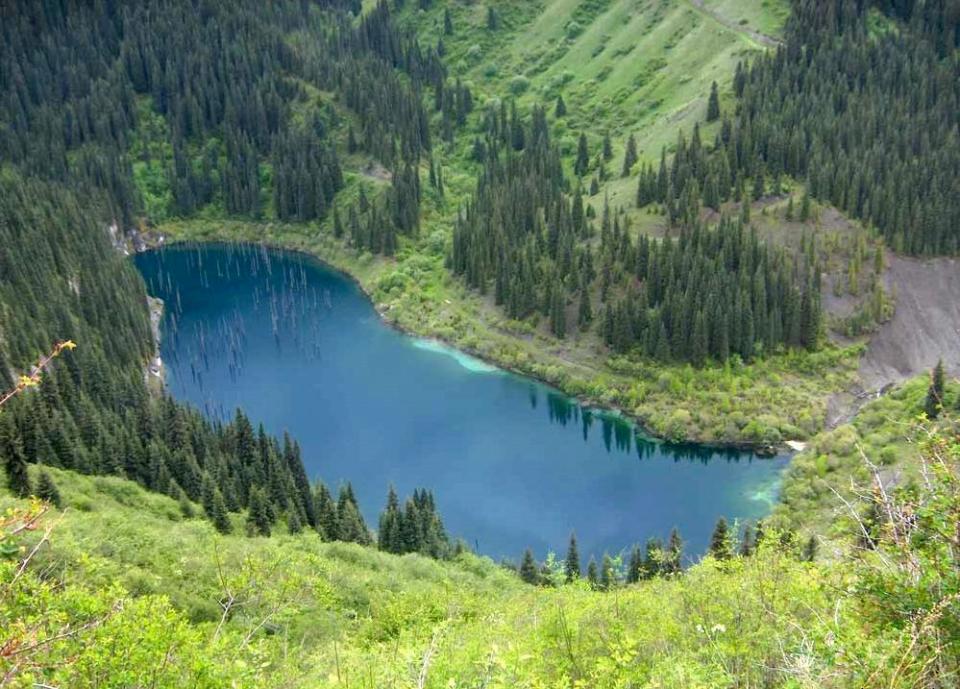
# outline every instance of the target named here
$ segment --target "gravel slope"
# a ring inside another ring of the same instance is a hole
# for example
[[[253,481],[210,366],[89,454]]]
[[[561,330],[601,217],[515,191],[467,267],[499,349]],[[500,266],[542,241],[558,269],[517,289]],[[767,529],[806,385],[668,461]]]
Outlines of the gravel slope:
[[[898,382],[932,368],[941,357],[950,375],[960,376],[960,260],[944,258],[926,260],[891,256],[886,278],[887,288],[896,295],[896,310],[893,318],[881,327],[873,337],[861,362],[859,373],[866,391],[875,391],[890,383]]]

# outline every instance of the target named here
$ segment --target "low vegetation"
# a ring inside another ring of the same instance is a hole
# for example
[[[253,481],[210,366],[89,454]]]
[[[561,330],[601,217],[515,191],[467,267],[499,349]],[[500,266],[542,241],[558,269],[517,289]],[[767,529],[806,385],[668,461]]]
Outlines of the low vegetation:
[[[705,559],[683,571],[623,585],[622,564],[607,561],[601,587],[579,578],[565,584],[564,563],[549,559],[537,586],[527,585],[514,573],[464,551],[449,561],[388,554],[356,544],[322,542],[316,534],[276,534],[268,539],[219,534],[207,521],[191,517],[180,503],[119,478],[86,476],[50,468],[63,500],[61,509],[0,494],[3,513],[0,547],[0,686],[49,686],[262,687],[603,686],[947,687],[957,675],[960,646],[955,516],[960,508],[957,441],[945,417],[940,431],[925,425],[910,426],[922,441],[903,451],[926,478],[893,486],[875,472],[874,490],[851,505],[865,516],[849,520],[852,548],[810,561],[811,550],[767,525],[756,549],[740,549],[733,528]]]

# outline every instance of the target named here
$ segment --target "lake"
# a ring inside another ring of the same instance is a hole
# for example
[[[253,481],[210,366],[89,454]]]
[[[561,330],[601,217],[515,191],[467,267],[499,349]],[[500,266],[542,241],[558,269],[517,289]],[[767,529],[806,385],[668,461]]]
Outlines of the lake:
[[[383,323],[368,299],[352,280],[304,255],[240,245],[183,245],[139,254],[135,259],[151,294],[166,300],[161,347],[168,388],[177,399],[194,404],[212,418],[229,419],[238,406],[274,434],[288,431],[300,442],[308,474],[335,489],[343,482],[351,481],[369,525],[374,528],[391,482],[402,498],[420,486],[433,490],[447,530],[485,555],[518,559],[528,545],[541,559],[550,549],[563,556],[571,530],[576,531],[585,565],[588,554],[617,553],[652,536],[667,537],[672,527],[679,527],[688,557],[705,551],[716,518],[753,520],[770,512],[787,456],[761,460],[749,453],[710,449],[693,445],[670,446],[645,438],[639,429],[612,414],[590,410],[541,383],[503,371],[436,343],[406,336]]]

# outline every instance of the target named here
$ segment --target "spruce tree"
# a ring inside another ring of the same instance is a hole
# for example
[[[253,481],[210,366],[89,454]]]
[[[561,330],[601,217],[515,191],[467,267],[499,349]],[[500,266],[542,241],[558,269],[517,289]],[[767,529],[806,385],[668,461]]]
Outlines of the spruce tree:
[[[5,467],[8,485],[12,493],[18,497],[28,497],[33,491],[27,468],[27,462],[23,452],[22,442],[17,430],[9,413],[1,413],[0,418],[0,457],[5,457]]]
[[[740,542],[739,551],[740,556],[747,557],[753,554],[754,548],[754,542],[753,527],[748,523],[744,528],[743,534]]]
[[[534,585],[538,583],[539,576],[536,563],[531,549],[527,548],[524,553],[519,570],[519,575],[524,582]]]
[[[444,31],[445,35],[453,35],[453,28],[452,17],[449,8],[445,8],[444,13]]]
[[[488,30],[493,31],[497,30],[499,25],[499,20],[496,11],[492,5],[488,6],[486,24]]]
[[[287,522],[288,532],[291,534],[298,534],[302,532],[303,526],[298,514],[297,510],[293,509],[288,513]]]
[[[706,117],[707,122],[714,122],[720,118],[720,106],[718,92],[718,87],[716,81],[712,82],[708,103]]]
[[[805,545],[803,555],[803,559],[808,562],[814,562],[817,554],[818,542],[815,535],[811,534],[808,539]]]
[[[945,381],[945,372],[942,359],[940,359],[931,374],[931,381],[924,404],[924,410],[928,418],[932,420],[938,418],[943,408],[944,403],[946,386]]]
[[[574,172],[579,178],[587,173],[589,168],[589,157],[588,144],[585,133],[581,132],[578,141],[577,154],[574,166]]]
[[[643,569],[643,564],[640,546],[635,544],[631,550],[626,579],[627,583],[636,583],[640,580]]]
[[[633,166],[637,161],[638,157],[636,141],[634,136],[632,133],[628,136],[624,156],[623,167],[621,175],[623,177],[628,177]]]
[[[321,481],[315,490],[315,503],[317,511],[317,518],[318,524],[317,529],[323,540],[328,541],[338,540],[339,531],[336,504],[326,486]]]
[[[256,487],[251,490],[248,508],[247,527],[251,535],[271,536],[271,521],[268,503],[263,491],[260,487]]]
[[[222,534],[229,534],[232,530],[232,526],[224,498],[219,488],[215,488],[213,493],[212,502],[212,514],[209,516],[215,528]]]
[[[599,587],[599,573],[597,564],[593,556],[591,556],[587,567],[586,577],[591,588],[596,589]]]
[[[565,104],[562,95],[558,95],[555,106],[555,117],[560,118],[564,117],[567,113],[567,109]]]
[[[379,519],[377,543],[378,549],[398,554],[403,552],[401,537],[401,518],[399,500],[392,484],[388,491],[386,506]]]
[[[603,138],[602,151],[603,159],[606,161],[610,161],[613,156],[612,142],[609,133],[605,133]]]
[[[37,483],[36,492],[37,497],[59,508],[61,507],[61,496],[58,489],[49,473],[45,470],[41,469]]]
[[[592,310],[588,286],[585,284],[581,287],[578,311],[578,326],[583,330],[587,329],[593,318]]]
[[[654,577],[663,572],[664,558],[663,545],[660,538],[652,537],[647,540],[645,547],[645,553],[642,571],[642,578],[649,579]]]
[[[682,565],[683,543],[678,529],[675,526],[671,531],[668,541],[667,552],[667,573],[680,573]]]
[[[566,581],[570,582],[581,577],[581,571],[580,560],[575,533],[571,533],[567,554],[565,561],[565,573]]]
[[[720,517],[716,524],[710,540],[709,551],[716,559],[721,560],[729,559],[731,557],[730,544],[730,537],[728,523],[724,517]]]

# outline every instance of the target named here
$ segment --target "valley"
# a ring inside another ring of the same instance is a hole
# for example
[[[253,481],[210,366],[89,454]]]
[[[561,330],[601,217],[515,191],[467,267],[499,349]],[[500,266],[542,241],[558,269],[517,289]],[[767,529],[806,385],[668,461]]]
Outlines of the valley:
[[[960,675],[958,414],[960,410],[960,127],[960,21],[950,0],[276,0],[142,0],[90,3],[11,1],[0,6],[0,688],[359,687],[703,687],[948,689]]]

